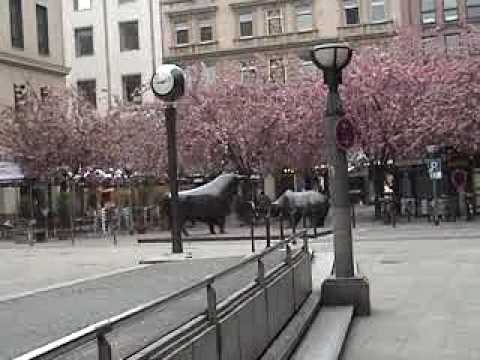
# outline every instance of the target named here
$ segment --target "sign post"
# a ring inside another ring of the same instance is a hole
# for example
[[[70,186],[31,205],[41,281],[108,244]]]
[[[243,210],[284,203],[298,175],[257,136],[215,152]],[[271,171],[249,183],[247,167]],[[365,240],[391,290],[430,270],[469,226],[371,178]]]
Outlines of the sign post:
[[[433,220],[435,225],[439,226],[438,205],[438,196],[437,181],[442,179],[441,158],[432,158],[427,160],[428,172],[429,176],[432,181],[433,203]]]

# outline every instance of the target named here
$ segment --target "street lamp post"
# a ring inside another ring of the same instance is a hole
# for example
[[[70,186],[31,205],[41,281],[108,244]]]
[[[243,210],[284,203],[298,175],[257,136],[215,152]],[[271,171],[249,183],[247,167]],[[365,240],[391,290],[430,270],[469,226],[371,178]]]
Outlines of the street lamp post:
[[[311,51],[311,57],[316,66],[322,70],[324,75],[324,81],[328,88],[326,115],[327,139],[328,144],[330,189],[334,222],[333,226],[334,242],[334,276],[326,280],[323,285],[322,295],[324,304],[339,305],[354,304],[356,313],[366,315],[370,312],[369,289],[367,278],[356,277],[353,256],[353,249],[351,225],[351,210],[349,194],[348,171],[344,141],[340,137],[339,129],[346,129],[340,121],[344,113],[338,90],[339,86],[342,82],[342,71],[349,63],[352,57],[352,49],[345,44],[326,44],[315,46]]]
[[[171,64],[167,64],[159,67],[152,78],[151,87],[155,95],[166,102],[165,115],[165,119],[167,131],[168,153],[168,173],[170,188],[170,208],[172,247],[172,253],[183,253],[183,248],[181,236],[181,231],[178,220],[178,192],[177,169],[176,129],[176,110],[174,101],[184,95],[185,78],[182,69],[175,65]]]

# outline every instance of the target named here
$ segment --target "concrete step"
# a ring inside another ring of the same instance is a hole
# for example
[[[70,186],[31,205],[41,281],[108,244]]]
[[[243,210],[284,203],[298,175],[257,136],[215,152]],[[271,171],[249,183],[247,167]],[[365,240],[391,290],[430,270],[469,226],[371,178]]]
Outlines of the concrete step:
[[[314,291],[307,299],[302,306],[274,341],[261,358],[260,360],[288,360],[301,340],[303,336],[308,329],[319,309],[321,299],[320,292]]]
[[[261,360],[288,360],[297,347],[305,333],[309,330],[309,327],[315,319],[319,311],[321,303],[321,286],[324,280],[331,275],[333,263],[333,253],[327,252],[320,255],[322,256],[314,256],[312,264],[312,283],[313,291],[298,311],[274,341],[261,358]]]
[[[344,343],[347,337],[348,332],[353,315],[353,306],[343,306],[333,307],[323,306],[320,310],[313,322],[306,335],[302,340],[290,360],[336,360],[340,357]]]

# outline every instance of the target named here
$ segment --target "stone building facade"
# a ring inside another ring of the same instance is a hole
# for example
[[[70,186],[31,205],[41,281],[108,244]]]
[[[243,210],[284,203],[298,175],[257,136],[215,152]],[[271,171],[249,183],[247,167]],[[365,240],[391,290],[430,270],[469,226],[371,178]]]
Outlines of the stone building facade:
[[[53,87],[65,87],[65,77],[69,71],[65,64],[65,59],[63,45],[62,0],[1,0],[0,5],[0,80],[2,84],[0,88],[0,105],[14,106],[14,85],[20,86],[29,83],[38,91],[42,88]]]
[[[193,61],[202,61],[213,77],[216,63],[224,59],[235,59],[240,60],[239,76],[246,76],[255,69],[248,62],[254,54],[263,56],[269,74],[279,74],[283,81],[287,80],[293,69],[289,68],[290,59],[299,55],[305,67],[313,66],[308,56],[308,50],[316,44],[339,41],[358,42],[393,36],[397,28],[408,20],[406,11],[403,4],[406,0],[298,0],[294,1],[278,0],[222,0],[218,1],[204,0],[166,0],[162,6],[162,19],[164,35],[164,62],[183,63]]]
[[[136,88],[147,89],[152,75],[162,58],[161,46],[162,42],[160,20],[160,1],[154,0],[66,0],[64,11],[65,45],[67,63],[73,69],[67,79],[67,83],[88,99],[101,111],[105,111],[117,102],[138,101],[152,95],[148,90],[142,97],[136,96]]]

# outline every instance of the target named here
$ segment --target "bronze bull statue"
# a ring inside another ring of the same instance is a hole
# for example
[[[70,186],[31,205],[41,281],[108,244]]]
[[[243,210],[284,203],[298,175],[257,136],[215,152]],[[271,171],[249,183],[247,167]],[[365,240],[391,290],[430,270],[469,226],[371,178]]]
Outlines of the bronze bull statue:
[[[329,200],[327,196],[315,191],[294,192],[290,190],[287,190],[273,202],[271,206],[272,216],[282,216],[285,218],[289,219],[291,228],[295,228],[302,217],[310,218],[312,223],[311,225],[315,227],[323,227],[329,208]]]
[[[231,173],[228,173],[220,175],[210,182],[197,188],[192,189],[179,192],[178,217],[178,223],[184,234],[188,237],[188,233],[185,227],[186,221],[199,221],[208,224],[211,234],[215,234],[215,224],[219,227],[221,233],[225,233],[225,227],[226,217],[230,214],[233,198],[237,192],[238,185],[243,176]],[[170,204],[170,193],[167,200],[167,214]]]

